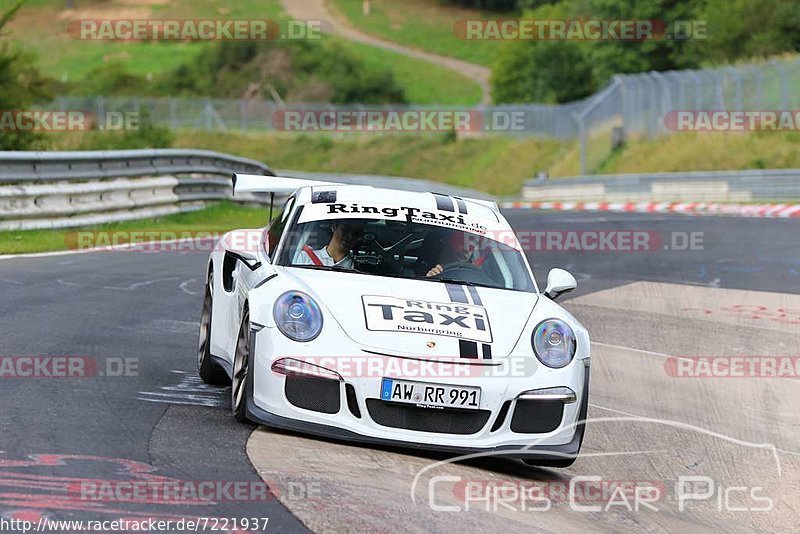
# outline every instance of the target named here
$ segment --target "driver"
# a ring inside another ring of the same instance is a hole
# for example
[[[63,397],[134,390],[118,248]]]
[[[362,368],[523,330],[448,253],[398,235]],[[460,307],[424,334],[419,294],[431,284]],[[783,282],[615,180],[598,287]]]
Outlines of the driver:
[[[359,221],[334,221],[331,227],[332,235],[328,244],[317,250],[313,250],[310,246],[306,245],[295,255],[293,265],[313,265],[353,269],[354,263],[352,248],[356,244],[363,234],[363,226]]]
[[[452,246],[452,242],[449,247],[446,240],[441,237],[439,241],[440,245],[440,252],[438,262],[427,272],[426,277],[433,277],[441,274],[444,270],[444,265],[459,263],[468,263],[472,255],[472,252],[467,250],[460,250],[456,247]]]

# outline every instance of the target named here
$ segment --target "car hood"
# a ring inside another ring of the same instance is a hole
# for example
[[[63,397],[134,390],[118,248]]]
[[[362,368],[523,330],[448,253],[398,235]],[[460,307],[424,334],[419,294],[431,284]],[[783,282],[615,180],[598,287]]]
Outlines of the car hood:
[[[475,357],[479,359],[507,357],[515,346],[537,302],[538,295],[534,293],[416,280],[297,268],[287,268],[284,273],[321,305],[326,320],[334,319],[345,333],[365,350],[386,354],[439,360]]]

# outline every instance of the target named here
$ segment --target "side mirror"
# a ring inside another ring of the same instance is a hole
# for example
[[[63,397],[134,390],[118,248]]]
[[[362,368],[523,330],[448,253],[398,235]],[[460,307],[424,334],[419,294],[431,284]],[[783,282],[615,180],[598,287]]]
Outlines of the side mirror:
[[[260,261],[258,257],[255,253],[248,251],[243,251],[229,251],[228,253],[234,257],[241,261],[251,270],[257,269],[260,265]]]
[[[565,270],[558,268],[554,268],[548,273],[547,286],[544,292],[545,296],[553,300],[554,300],[559,296],[574,290],[577,286],[576,280],[572,274]]]
[[[235,230],[227,233],[223,238],[225,250],[227,254],[240,260],[251,270],[257,269],[261,264],[258,249],[261,245],[260,242],[263,230]]]

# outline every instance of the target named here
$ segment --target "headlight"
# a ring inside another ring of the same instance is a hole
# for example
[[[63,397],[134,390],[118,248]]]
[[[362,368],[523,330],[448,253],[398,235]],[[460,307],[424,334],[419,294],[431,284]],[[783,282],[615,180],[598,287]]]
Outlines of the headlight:
[[[294,341],[307,342],[316,338],[320,333],[323,323],[322,313],[318,305],[310,296],[298,291],[290,291],[281,295],[274,303],[273,314],[276,325],[283,334]]]
[[[532,347],[538,359],[546,366],[552,368],[561,368],[571,363],[576,351],[576,341],[574,331],[564,322],[557,319],[548,319],[538,324],[532,335]]]

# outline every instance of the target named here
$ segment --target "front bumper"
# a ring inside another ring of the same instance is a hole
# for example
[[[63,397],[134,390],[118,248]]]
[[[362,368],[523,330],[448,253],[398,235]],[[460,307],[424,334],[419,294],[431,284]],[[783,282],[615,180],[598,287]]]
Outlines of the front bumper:
[[[325,380],[335,383],[333,409],[299,407],[296,399],[289,399],[293,395],[285,375],[271,371],[271,364],[281,356],[290,354],[281,337],[274,336],[271,328],[263,328],[254,337],[255,361],[250,374],[251,384],[247,406],[250,419],[277,429],[300,432],[350,442],[459,454],[480,454],[536,460],[555,460],[575,457],[580,449],[583,437],[588,403],[589,360],[576,360],[564,369],[553,370],[540,367],[532,376],[417,378],[402,376],[392,377],[427,382],[481,387],[480,413],[487,415],[479,427],[467,430],[427,424],[425,430],[386,423],[386,414],[379,417],[374,409],[379,400],[381,376],[344,377],[343,381]],[[521,431],[519,424],[513,425],[519,402],[527,402],[528,414],[537,412],[530,410],[532,401],[516,400],[523,391],[566,386],[577,394],[577,402],[568,402],[559,407],[559,420],[540,433],[529,427]],[[441,417],[437,410],[430,410],[421,416],[425,423]],[[412,410],[413,405],[389,404],[390,412],[399,406]]]

